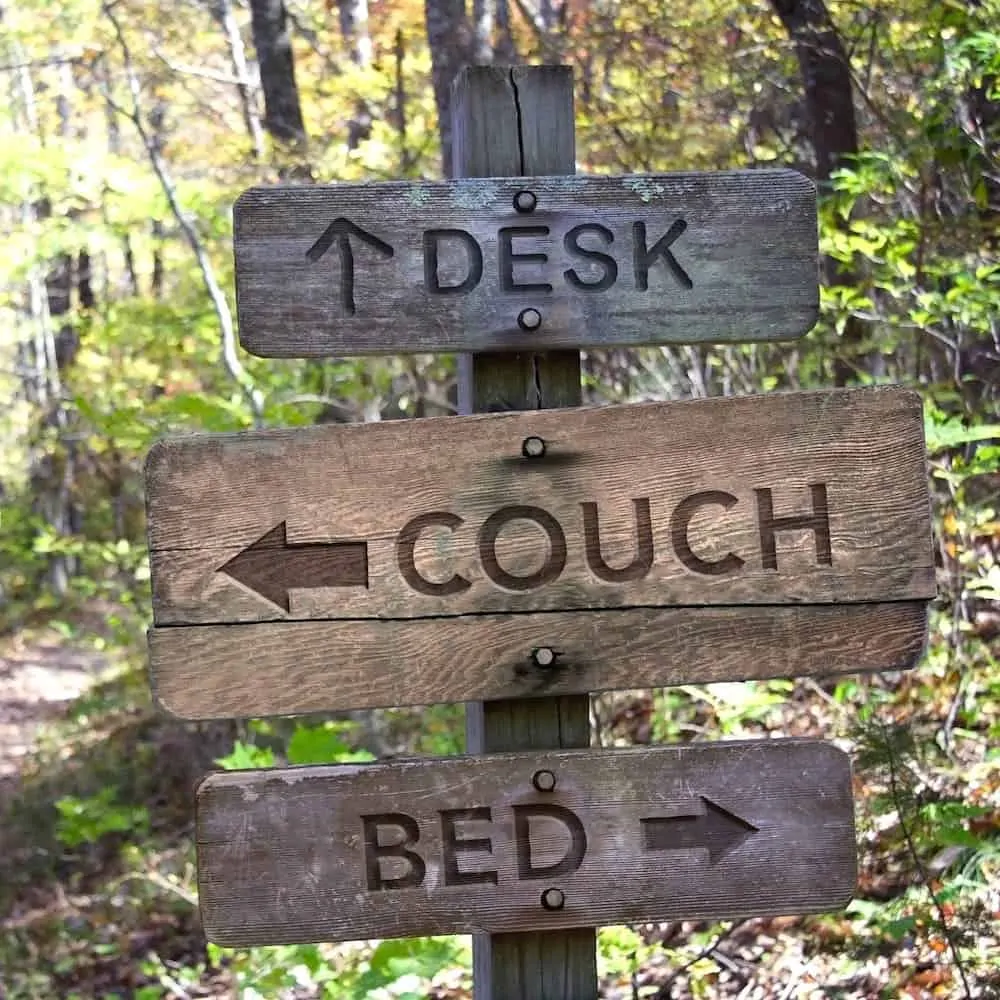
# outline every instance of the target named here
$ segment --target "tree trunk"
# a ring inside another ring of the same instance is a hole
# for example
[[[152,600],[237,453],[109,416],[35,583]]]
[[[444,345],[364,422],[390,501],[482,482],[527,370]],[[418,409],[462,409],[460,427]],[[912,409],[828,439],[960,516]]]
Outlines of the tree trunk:
[[[394,50],[395,62],[395,97],[392,120],[399,137],[399,175],[404,178],[409,177],[412,164],[412,160],[408,149],[407,130],[407,111],[406,102],[407,98],[404,79],[405,46],[403,32],[401,28],[396,33]]]
[[[1000,116],[1000,77],[995,71],[997,62],[990,62],[990,71],[983,73],[981,78],[969,84],[960,118],[964,131],[978,149],[974,157],[975,168],[979,172],[985,194],[985,203],[980,207],[979,216],[987,226],[988,239],[995,250],[1000,239],[996,229],[997,218],[1000,214]],[[983,0],[971,0],[970,8],[976,19],[970,18],[969,30],[989,31],[989,8],[984,8]],[[981,57],[983,65],[988,62],[985,55]]]
[[[843,164],[844,158],[859,152],[849,60],[840,37],[822,0],[772,0],[772,4],[795,46],[803,82],[809,115],[812,144],[815,152],[817,179],[825,183],[837,167]]]
[[[25,396],[37,405],[36,429],[29,452],[29,480],[35,512],[49,525],[55,535],[63,537],[80,532],[82,515],[76,502],[76,445],[68,433],[71,414],[63,392],[63,375],[75,359],[79,345],[78,333],[71,320],[74,288],[86,294],[92,305],[89,253],[82,252],[78,262],[71,253],[61,253],[48,260],[44,276],[33,267],[29,283],[29,309],[34,330],[33,343],[18,353],[25,363],[26,381],[33,382]],[[22,117],[27,129],[44,139],[37,112],[34,82],[26,60],[17,73],[13,105],[15,117]],[[59,135],[64,139],[72,138],[71,99],[75,83],[68,63],[54,70]],[[78,558],[71,553],[51,553],[46,569],[49,585],[56,594],[66,594],[71,578],[78,572]],[[52,216],[52,202],[45,192],[36,202],[22,206],[25,221],[45,220]],[[49,438],[54,429],[55,441]]]
[[[359,66],[368,66],[372,59],[372,45],[368,25],[369,15],[368,0],[338,0],[338,10],[341,32],[345,43],[348,47],[352,61]]]
[[[495,18],[496,28],[496,40],[494,46],[494,55],[497,62],[504,64],[516,64],[519,59],[511,30],[509,0],[495,0],[496,8]]]
[[[307,139],[295,75],[292,46],[287,26],[287,17],[284,0],[250,0],[252,32],[259,66],[265,105],[264,125],[274,140],[286,150],[301,157],[305,154]],[[308,174],[308,167],[300,163],[287,170],[290,177],[302,178]]]
[[[473,0],[473,28],[474,32],[472,58],[475,63],[483,65],[490,64],[493,60],[493,40],[496,0]]]
[[[373,52],[368,26],[368,0],[338,0],[338,7],[341,32],[346,46],[348,47],[352,63],[359,67],[366,67],[371,64]],[[373,116],[366,100],[361,94],[356,94],[353,103],[353,112],[347,124],[347,144],[349,149],[354,150],[371,135]]]
[[[120,238],[120,242],[124,265],[124,274],[122,280],[122,290],[126,295],[137,297],[141,294],[135,257],[130,236],[126,231]],[[116,156],[121,155],[122,147],[117,113],[111,105],[105,100],[104,111],[106,121],[108,152]],[[106,63],[94,69],[99,76],[105,89],[110,89],[110,74]],[[107,266],[105,253],[105,264],[103,271],[105,278],[105,300],[112,299],[110,268]]]
[[[463,65],[472,61],[472,38],[465,7],[464,0],[425,0],[425,14],[428,43],[432,59],[432,76],[441,145],[443,169],[445,176],[451,176],[452,141],[451,120],[451,85]]]
[[[982,200],[975,205],[981,228],[982,251],[987,259],[995,259],[1000,246],[1000,123],[999,79],[996,73],[987,71],[977,80],[970,82],[961,102],[959,113],[960,126],[972,147],[968,166],[970,187],[981,186]],[[995,412],[1000,386],[1000,339],[995,332],[992,337],[972,337],[966,344],[959,340],[956,374],[961,373],[962,393],[971,412]],[[990,31],[989,12],[979,0],[971,0],[969,31]],[[986,56],[981,56],[982,64],[987,64]]]
[[[230,59],[235,77],[239,81],[236,85],[245,126],[252,143],[254,158],[258,160],[264,159],[264,139],[256,104],[255,95],[251,85],[243,40],[234,14],[231,0],[217,0],[212,7],[212,14],[219,24],[225,34],[230,54]]]
[[[821,189],[828,187],[832,173],[859,150],[849,58],[823,0],[770,0],[795,46],[801,72],[809,118],[810,135],[816,162],[816,177]],[[843,331],[840,350],[833,366],[834,382],[838,388],[856,380],[858,369],[863,363],[860,353],[866,326],[857,317],[850,317]],[[826,277],[829,283],[850,284],[856,279],[855,273],[827,258],[825,262]]]
[[[166,231],[162,220],[154,218],[151,223],[152,241],[152,264],[150,282],[150,296],[157,301],[163,300],[165,292],[165,281],[164,250],[166,243]],[[163,129],[165,110],[162,100],[156,98],[148,116],[151,142],[157,155],[161,155],[164,146]]]

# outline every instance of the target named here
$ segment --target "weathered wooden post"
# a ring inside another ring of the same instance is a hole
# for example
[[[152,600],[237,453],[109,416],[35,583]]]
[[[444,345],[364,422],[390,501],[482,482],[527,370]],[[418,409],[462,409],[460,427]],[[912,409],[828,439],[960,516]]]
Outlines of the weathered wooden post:
[[[183,719],[267,716],[445,702],[468,703],[468,754],[461,757],[210,774],[197,791],[198,877],[203,924],[210,941],[235,946],[473,933],[477,1000],[586,1000],[597,993],[595,927],[609,923],[821,912],[844,904],[853,891],[856,864],[848,757],[824,741],[788,739],[607,750],[589,748],[589,692],[618,688],[902,668],[920,656],[935,579],[919,396],[891,387],[609,407],[580,407],[580,347],[792,339],[811,328],[818,304],[815,188],[790,170],[574,177],[572,86],[567,68],[471,68],[455,84],[455,180],[250,189],[235,205],[236,280],[242,345],[268,358],[460,351],[462,416],[167,439],[153,448],[145,466],[154,620],[149,636],[152,683],[159,704]]]
[[[452,100],[453,172],[454,177],[526,176],[574,174],[576,167],[573,71],[565,66],[532,67],[468,67],[455,81]],[[499,1000],[517,997],[526,1000],[576,1000],[597,995],[596,940],[592,927],[548,932],[474,936],[474,978],[477,1000]],[[542,352],[481,352],[459,356],[459,409],[464,413],[580,406],[580,357],[578,349]],[[474,753],[590,746],[590,699],[588,693],[549,698],[501,700],[467,705],[467,750]],[[527,189],[517,207],[529,226],[537,198]],[[538,310],[538,325],[546,323],[544,306]]]

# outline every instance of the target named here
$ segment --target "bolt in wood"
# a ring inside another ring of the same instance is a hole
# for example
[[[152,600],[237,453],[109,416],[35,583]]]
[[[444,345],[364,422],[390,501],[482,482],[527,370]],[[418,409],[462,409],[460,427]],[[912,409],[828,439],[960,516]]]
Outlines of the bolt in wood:
[[[563,892],[556,888],[549,888],[542,893],[541,900],[542,906],[547,910],[553,911],[562,909],[565,904],[565,896]]]
[[[552,666],[556,659],[556,655],[555,651],[548,647],[538,647],[532,651],[532,659],[535,665],[541,667],[546,668]]]
[[[537,791],[544,792],[549,792],[553,791],[556,785],[556,778],[553,772],[546,769],[536,771],[532,778],[532,782]]]
[[[528,331],[535,330],[540,327],[542,319],[540,312],[536,309],[532,308],[528,308],[521,311],[517,319],[518,324],[523,330]]]
[[[531,458],[535,458],[544,456],[546,451],[546,443],[541,437],[535,436],[530,436],[525,438],[522,444],[522,454],[526,457]]]
[[[534,211],[537,205],[537,196],[532,192],[527,190],[523,190],[516,193],[513,200],[515,210],[521,213],[530,213]]]

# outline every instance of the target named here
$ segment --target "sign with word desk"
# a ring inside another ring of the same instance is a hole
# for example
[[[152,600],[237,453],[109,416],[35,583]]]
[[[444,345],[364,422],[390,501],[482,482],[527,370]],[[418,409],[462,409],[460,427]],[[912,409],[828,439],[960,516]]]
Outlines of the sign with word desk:
[[[775,740],[621,750],[540,751],[356,766],[326,766],[212,774],[198,790],[197,831],[199,892],[204,932],[219,945],[240,946],[479,932],[497,933],[647,921],[729,918],[815,912],[843,907],[853,895],[856,877],[851,772],[847,755],[829,744],[812,740]]]
[[[788,169],[652,175],[501,178],[255,188],[241,195],[234,208],[234,239],[240,340],[246,349],[263,356],[296,357],[427,351],[515,350],[639,344],[779,340],[801,336],[815,324],[818,306],[818,260],[815,186],[803,176]]]
[[[184,717],[244,716],[846,670],[904,668],[920,654],[934,578],[920,398],[913,392],[882,388],[392,422],[173,439],[155,445],[146,467],[155,626],[150,635],[154,688],[165,707]]]

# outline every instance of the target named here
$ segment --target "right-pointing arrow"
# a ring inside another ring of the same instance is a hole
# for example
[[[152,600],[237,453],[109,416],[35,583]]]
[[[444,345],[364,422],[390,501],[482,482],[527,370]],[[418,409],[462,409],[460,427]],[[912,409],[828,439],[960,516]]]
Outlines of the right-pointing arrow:
[[[728,852],[735,849],[748,837],[758,831],[755,826],[719,806],[704,796],[699,796],[705,811],[668,817],[655,817],[641,819],[644,849],[648,851],[659,850],[679,850],[697,848],[707,849],[710,865],[714,865]]]

